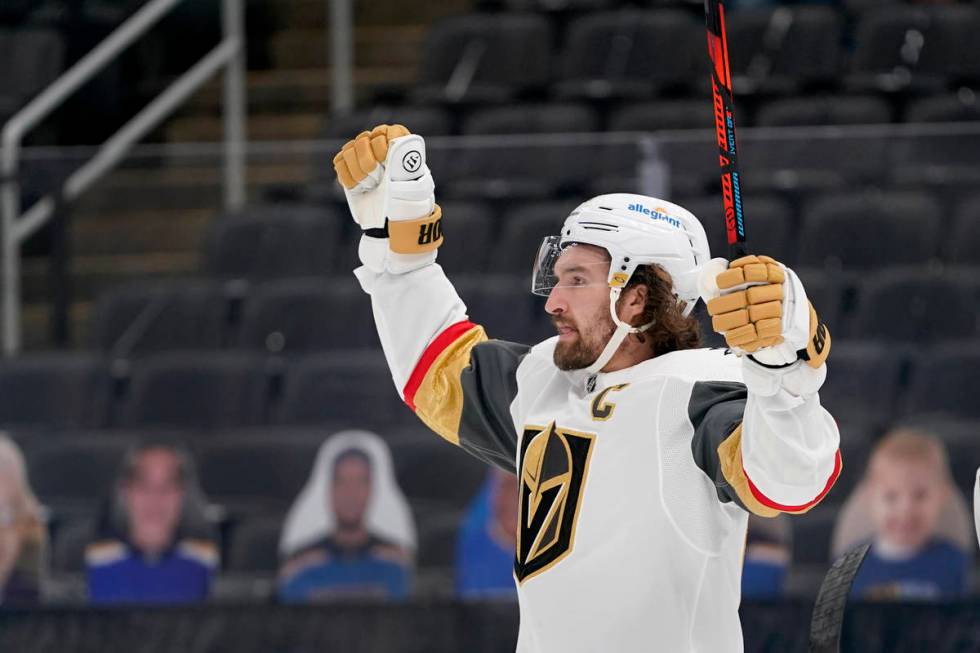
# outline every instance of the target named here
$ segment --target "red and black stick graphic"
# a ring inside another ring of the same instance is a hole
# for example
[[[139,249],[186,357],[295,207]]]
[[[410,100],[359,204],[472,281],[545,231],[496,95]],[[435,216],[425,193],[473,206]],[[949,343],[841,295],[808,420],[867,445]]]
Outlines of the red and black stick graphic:
[[[746,255],[746,238],[735,132],[734,105],[724,12],[721,0],[705,0],[706,21],[709,56],[712,64],[711,71],[714,112],[721,173],[722,190],[730,261]]]

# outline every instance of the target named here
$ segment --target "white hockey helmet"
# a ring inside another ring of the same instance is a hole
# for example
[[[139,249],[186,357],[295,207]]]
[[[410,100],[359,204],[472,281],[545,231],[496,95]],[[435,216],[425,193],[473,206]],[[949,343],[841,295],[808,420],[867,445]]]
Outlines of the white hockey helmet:
[[[699,281],[702,268],[710,259],[708,242],[702,225],[691,212],[671,202],[643,195],[620,193],[597,196],[578,206],[566,219],[559,235],[546,237],[539,250],[532,277],[532,293],[547,296],[555,285],[554,266],[563,250],[572,244],[588,244],[604,248],[611,257],[607,282],[610,289],[610,312],[617,329],[600,357],[589,369],[590,374],[597,372],[607,363],[628,333],[646,331],[653,323],[636,327],[620,322],[615,309],[616,302],[638,266],[657,264],[670,274],[675,295],[686,304],[682,312],[689,316],[700,297]]]

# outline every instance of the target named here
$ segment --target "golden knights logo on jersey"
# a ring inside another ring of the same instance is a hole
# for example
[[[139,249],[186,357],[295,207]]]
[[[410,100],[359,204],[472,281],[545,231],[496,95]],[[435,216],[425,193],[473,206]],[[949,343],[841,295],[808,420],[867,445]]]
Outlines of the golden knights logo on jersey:
[[[546,427],[526,427],[523,435],[519,462],[520,476],[520,494],[515,567],[515,576],[522,582],[548,569],[570,553],[574,543],[575,530],[582,493],[588,471],[595,435],[563,429],[553,422]]]

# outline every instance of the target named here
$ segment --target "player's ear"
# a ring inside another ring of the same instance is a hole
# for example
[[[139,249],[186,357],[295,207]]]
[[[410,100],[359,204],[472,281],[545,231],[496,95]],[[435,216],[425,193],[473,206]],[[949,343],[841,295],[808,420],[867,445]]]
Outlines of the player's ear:
[[[637,321],[643,313],[645,309],[649,290],[645,284],[636,284],[625,289],[619,303],[619,309],[620,319],[629,324],[636,325]]]

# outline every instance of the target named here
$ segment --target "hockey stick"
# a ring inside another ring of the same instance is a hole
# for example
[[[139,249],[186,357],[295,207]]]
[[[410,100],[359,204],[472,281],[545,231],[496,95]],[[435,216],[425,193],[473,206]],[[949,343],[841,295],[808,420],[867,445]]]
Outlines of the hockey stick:
[[[735,133],[734,106],[727,40],[722,0],[705,0],[705,10],[709,56],[712,64],[712,91],[724,206],[730,261],[746,255],[746,239]]]
[[[811,618],[808,653],[839,653],[841,635],[847,598],[856,575],[870,547],[868,543],[852,549],[835,562],[825,577],[820,588]]]

